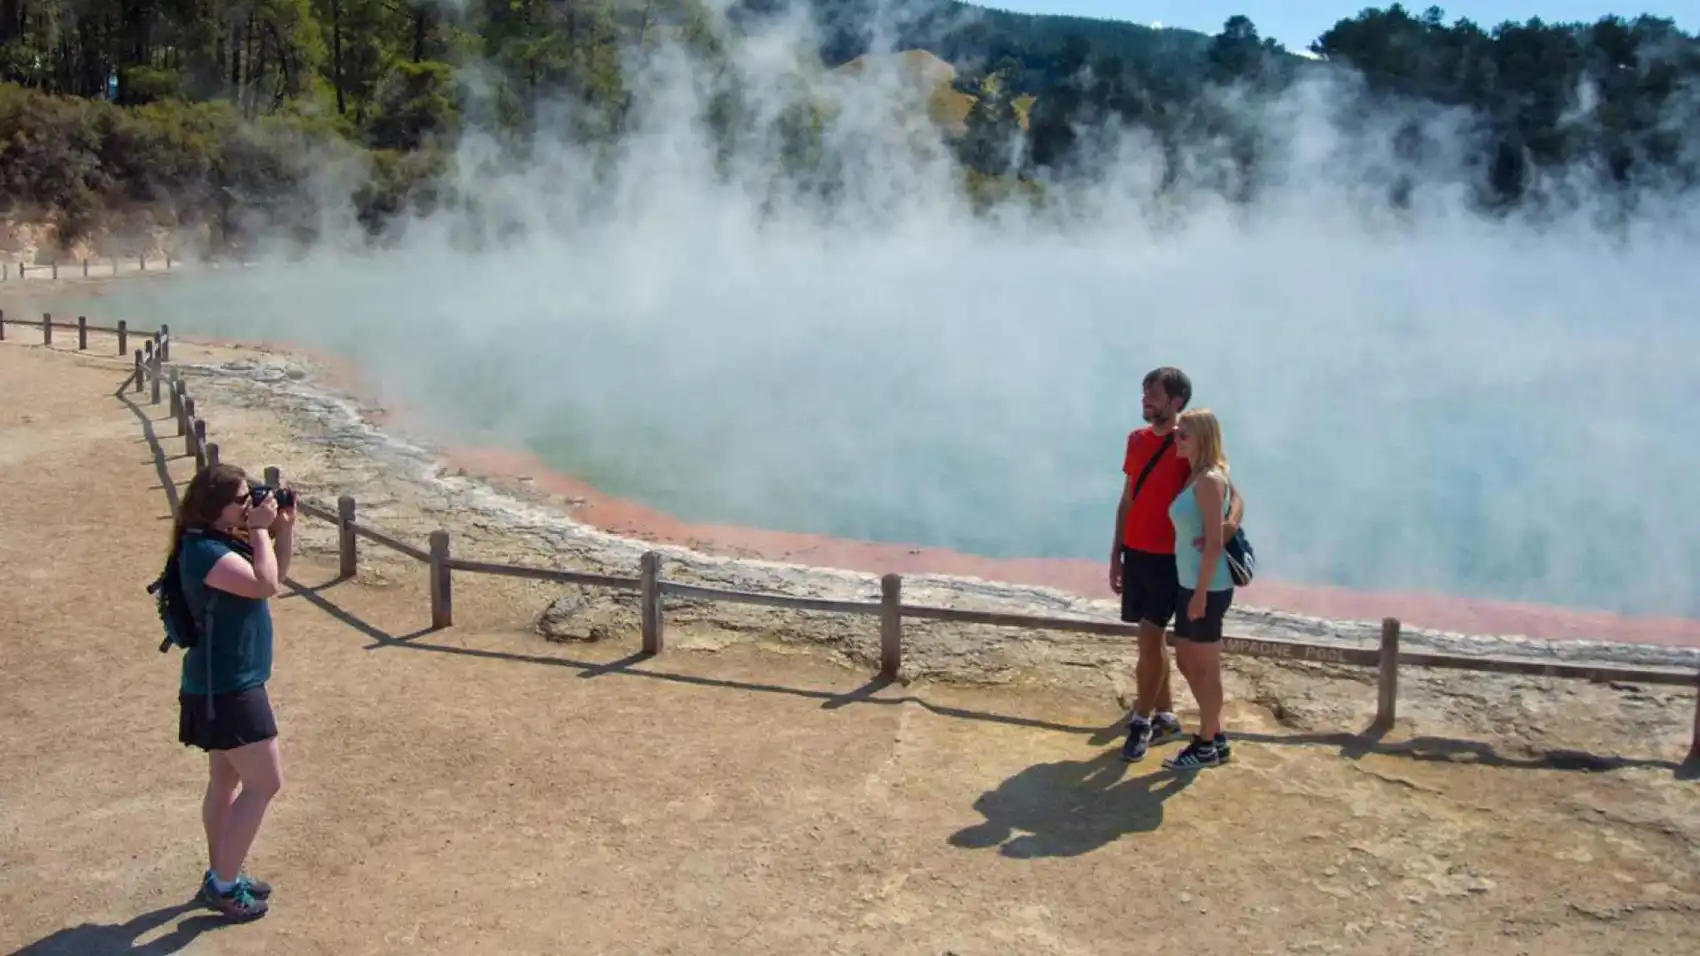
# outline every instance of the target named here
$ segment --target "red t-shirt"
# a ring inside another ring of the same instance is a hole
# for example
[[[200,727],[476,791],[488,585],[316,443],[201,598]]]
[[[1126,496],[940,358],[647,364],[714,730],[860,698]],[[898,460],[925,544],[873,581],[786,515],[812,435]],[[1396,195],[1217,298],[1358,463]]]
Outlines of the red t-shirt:
[[[1171,441],[1162,458],[1152,470],[1130,505],[1123,534],[1123,545],[1136,550],[1160,554],[1174,554],[1175,536],[1169,509],[1191,473],[1190,463],[1180,455]],[[1130,433],[1123,465],[1124,474],[1135,481],[1165,439],[1148,426]]]

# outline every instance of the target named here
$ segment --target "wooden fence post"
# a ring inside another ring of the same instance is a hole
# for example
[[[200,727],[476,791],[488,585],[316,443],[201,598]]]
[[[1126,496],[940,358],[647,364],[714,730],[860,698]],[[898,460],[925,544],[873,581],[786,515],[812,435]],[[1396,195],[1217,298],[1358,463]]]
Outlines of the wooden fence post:
[[[354,531],[356,516],[356,502],[352,496],[343,495],[338,498],[338,516],[337,521],[339,540],[339,553],[340,561],[339,578],[353,578],[357,572],[357,537]]]
[[[184,429],[183,412],[183,385],[180,379],[172,377],[170,381],[169,391],[170,395],[169,412],[177,422],[179,429],[178,435],[182,434]]]
[[[263,476],[264,483],[275,490],[281,487],[281,472],[279,468],[275,466],[268,466],[264,469]]]
[[[164,361],[170,361],[170,330],[168,324],[161,324],[159,332],[160,352]]]
[[[1398,685],[1398,660],[1401,626],[1399,619],[1389,617],[1383,620],[1378,667],[1378,697],[1377,710],[1374,726],[1383,731],[1391,730],[1396,719]]]
[[[4,341],[5,337],[5,325],[4,310],[0,310],[0,341]]]
[[[79,351],[85,351],[87,348],[87,321],[86,316],[79,315],[77,320],[78,332],[78,347]]]
[[[206,426],[203,420],[196,418],[193,423],[192,430],[192,453],[196,459],[198,468],[204,468],[207,464],[207,445],[205,440]]]
[[[901,601],[902,580],[900,574],[890,573],[881,578],[880,634],[881,638],[881,676],[887,679],[896,679],[900,671],[902,656],[902,634]]]
[[[82,259],[82,275],[87,278],[89,274],[89,263],[87,258]]]
[[[134,351],[135,378],[134,379],[134,391],[139,393],[143,387],[144,372],[143,361],[143,352],[140,348]]]
[[[182,419],[180,425],[180,434],[185,435],[185,455],[193,455],[195,450],[195,443],[193,425],[196,415],[195,400],[188,394],[187,387],[184,385],[184,393]]]
[[[645,551],[640,558],[640,593],[642,632],[642,652],[647,655],[658,655],[664,650],[664,635],[662,611],[662,596],[660,584],[660,553],[653,551]]]
[[[121,356],[128,353],[127,342],[127,321],[120,319],[117,324],[117,343],[118,354]]]
[[[217,466],[220,462],[220,453],[218,443],[208,443],[205,447],[206,467]]]
[[[51,345],[52,341],[52,333],[51,314],[44,312],[42,315],[42,323],[43,345]]]
[[[51,265],[51,278],[56,281],[59,278],[58,273],[58,264],[56,259]]]
[[[160,353],[155,350],[151,366],[151,384],[150,397],[151,403],[156,405],[160,403],[161,399],[162,380],[164,371]]]
[[[449,533],[445,530],[435,530],[429,535],[430,553],[430,592],[433,630],[452,626],[452,588],[451,571],[448,565],[450,555]]]

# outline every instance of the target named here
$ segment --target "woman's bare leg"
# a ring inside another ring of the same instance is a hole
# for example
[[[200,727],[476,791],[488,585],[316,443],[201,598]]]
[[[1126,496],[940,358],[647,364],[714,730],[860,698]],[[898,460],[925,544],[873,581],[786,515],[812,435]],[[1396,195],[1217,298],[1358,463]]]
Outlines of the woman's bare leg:
[[[216,867],[218,848],[222,836],[228,829],[230,812],[238,792],[240,777],[224,752],[212,751],[209,755],[209,779],[202,806],[202,817],[207,841],[209,870]]]
[[[281,759],[276,737],[265,741],[240,747],[224,753],[241,780],[240,790],[230,808],[224,829],[218,839],[213,867],[216,878],[225,883],[234,882],[253,843],[270,801],[282,787]]]
[[[1189,654],[1189,684],[1200,709],[1200,725],[1199,736],[1206,741],[1212,740],[1221,730],[1221,715],[1224,697],[1221,678],[1220,642],[1200,642],[1186,641],[1185,645]]]

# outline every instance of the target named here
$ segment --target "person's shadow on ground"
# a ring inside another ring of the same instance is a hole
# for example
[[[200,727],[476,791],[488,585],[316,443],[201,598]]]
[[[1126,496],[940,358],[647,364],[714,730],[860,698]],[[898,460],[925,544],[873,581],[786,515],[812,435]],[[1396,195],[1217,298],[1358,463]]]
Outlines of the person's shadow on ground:
[[[62,929],[9,955],[14,956],[169,956],[185,949],[203,933],[227,925],[228,921],[221,916],[210,914],[183,920],[165,935],[144,944],[137,944],[137,940],[181,915],[200,908],[198,903],[191,900],[142,914],[123,924],[109,925],[87,923]]]
[[[1187,787],[1194,774],[1160,769],[1141,776],[1123,779],[1128,766],[1114,750],[1088,761],[1063,761],[1032,766],[1007,779],[995,790],[985,792],[972,807],[986,817],[985,822],[960,829],[948,838],[952,845],[966,850],[998,847],[1004,856],[1021,859],[1077,856],[1108,845],[1124,835],[1154,831],[1163,821],[1163,801]]]

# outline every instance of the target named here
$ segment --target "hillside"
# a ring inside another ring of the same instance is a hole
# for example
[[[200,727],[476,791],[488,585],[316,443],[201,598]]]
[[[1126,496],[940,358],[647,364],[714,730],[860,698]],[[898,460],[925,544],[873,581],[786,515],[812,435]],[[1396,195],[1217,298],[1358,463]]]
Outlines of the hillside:
[[[980,95],[964,91],[958,81],[962,78],[955,66],[927,50],[912,49],[889,54],[865,53],[835,68],[833,73],[845,77],[861,77],[870,73],[870,64],[879,64],[878,71],[883,76],[889,71],[898,77],[903,86],[925,98],[928,118],[954,137],[967,133],[970,113],[988,85],[997,86],[997,77],[981,78],[974,87],[982,91]],[[1022,130],[1027,129],[1027,115],[1036,99],[1030,93],[1016,98],[1013,105]]]
[[[845,63],[872,50],[878,38],[889,43],[888,49],[926,49],[968,74],[980,75],[1009,63],[1019,68],[1020,79],[1014,93],[1033,93],[1045,82],[1061,79],[1056,68],[1070,45],[1079,46],[1087,60],[1116,60],[1145,64],[1155,71],[1198,71],[1212,38],[1192,30],[1155,28],[1126,21],[1062,15],[1025,14],[950,0],[923,0],[903,6],[901,20],[876,21],[881,6],[873,0],[809,0],[822,32],[820,54],[829,67]],[[763,0],[751,0],[743,6],[748,11],[760,10]]]
[[[646,0],[645,4],[571,5],[535,0],[454,3],[384,0],[295,5],[149,4],[94,0],[72,5],[17,0],[0,5],[0,130],[29,130],[0,142],[0,221],[51,223],[54,242],[67,248],[139,209],[159,228],[193,231],[202,248],[229,247],[237,234],[291,230],[309,242],[328,210],[303,203],[302,186],[336,165],[349,168],[350,190],[319,201],[347,205],[374,237],[406,215],[466,204],[453,147],[472,125],[518,156],[540,132],[595,150],[620,142],[654,84],[634,73],[647,59],[624,54],[665,44],[691,55],[711,96],[702,116],[721,154],[783,144],[742,164],[831,196],[835,162],[814,103],[774,115],[740,107],[783,80],[729,67],[742,55],[740,34],[778,11],[778,0],[740,0],[725,17],[703,0]],[[1700,189],[1700,152],[1691,104],[1700,101],[1700,41],[1664,18],[1604,16],[1591,23],[1508,22],[1491,28],[1392,5],[1339,21],[1300,56],[1263,37],[1247,17],[1230,17],[1216,35],[1083,17],[1020,14],[947,0],[917,0],[894,18],[874,0],[804,0],[821,27],[817,67],[857,77],[873,56],[897,55],[922,94],[928,116],[949,130],[965,179],[1057,184],[1092,180],[1095,147],[1118,128],[1141,128],[1162,146],[1162,189],[1219,191],[1238,203],[1256,198],[1267,157],[1284,155],[1283,131],[1259,123],[1260,103],[1276,110],[1304,76],[1349,75],[1352,96],[1307,100],[1316,120],[1367,138],[1360,153],[1388,153],[1386,202],[1406,203],[1417,177],[1437,177],[1486,210],[1574,199],[1593,187],[1631,209],[1641,193],[1678,194]],[[1204,168],[1188,155],[1225,155],[1232,169]],[[1444,110],[1453,114],[1443,130],[1426,119]],[[1405,117],[1382,127],[1366,119]]]

